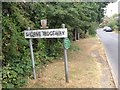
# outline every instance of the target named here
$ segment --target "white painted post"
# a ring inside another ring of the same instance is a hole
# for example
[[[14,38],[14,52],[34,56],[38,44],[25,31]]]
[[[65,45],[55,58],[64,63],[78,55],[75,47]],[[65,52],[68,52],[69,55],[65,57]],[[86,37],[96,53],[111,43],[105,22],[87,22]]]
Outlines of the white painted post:
[[[32,38],[29,39],[30,46],[31,58],[32,62],[33,74],[35,80],[36,78],[36,74],[35,69],[34,56],[32,44]],[[30,27],[28,27],[28,30],[30,30]]]
[[[65,49],[65,47],[64,47],[64,65],[65,65],[65,78],[66,78],[66,81],[67,83],[70,81],[68,80],[68,62],[67,62],[67,49]],[[65,24],[62,24],[62,28],[65,28]],[[63,45],[63,46],[65,46]],[[64,39],[65,39],[65,38]]]

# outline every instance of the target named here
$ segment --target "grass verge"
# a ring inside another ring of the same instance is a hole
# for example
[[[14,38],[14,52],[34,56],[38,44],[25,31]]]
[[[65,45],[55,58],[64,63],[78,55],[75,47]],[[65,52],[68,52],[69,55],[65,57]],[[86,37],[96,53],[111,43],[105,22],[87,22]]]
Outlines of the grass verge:
[[[97,88],[114,87],[114,83],[112,83],[111,76],[109,70],[109,68],[106,64],[105,66],[106,58],[105,59],[104,54],[103,50],[100,45],[99,41],[98,41],[95,36],[94,38],[83,39],[79,39],[81,40],[75,42],[71,42],[72,44],[71,48],[68,51],[68,57],[69,79],[69,83],[67,83],[65,82],[64,67],[64,61],[62,57],[61,60],[54,61],[54,62],[47,65],[42,71],[42,73],[40,69],[37,73],[38,73],[37,76],[38,77],[37,80],[29,80],[29,81],[26,87],[29,88]],[[104,80],[106,77],[107,74],[107,82],[104,81]],[[104,84],[102,83],[105,82]]]

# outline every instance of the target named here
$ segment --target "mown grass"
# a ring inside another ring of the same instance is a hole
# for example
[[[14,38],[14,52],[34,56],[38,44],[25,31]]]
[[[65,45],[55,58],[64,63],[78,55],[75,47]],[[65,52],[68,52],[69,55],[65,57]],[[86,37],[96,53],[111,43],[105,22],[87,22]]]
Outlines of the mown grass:
[[[95,38],[91,38],[87,39],[83,39],[75,42],[72,42],[71,49],[68,50],[68,59],[69,77],[69,83],[66,83],[65,81],[64,61],[63,59],[59,60],[47,65],[47,67],[42,72],[37,72],[39,77],[40,74],[40,78],[39,78],[36,80],[30,80],[27,86],[25,87],[40,88],[73,88],[99,88],[100,86],[100,81],[101,69],[100,65],[95,58],[91,57],[90,52],[92,51],[90,50],[96,49],[96,45],[98,45],[97,40],[96,42]]]

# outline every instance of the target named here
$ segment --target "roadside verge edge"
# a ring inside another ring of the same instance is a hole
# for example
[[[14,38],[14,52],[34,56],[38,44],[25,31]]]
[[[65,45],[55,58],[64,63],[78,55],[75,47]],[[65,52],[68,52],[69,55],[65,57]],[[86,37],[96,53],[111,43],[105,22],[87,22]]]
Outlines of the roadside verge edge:
[[[97,39],[99,40],[100,44],[102,44],[106,58],[107,61],[112,75],[114,83],[116,88],[118,88],[118,80],[115,75],[113,71],[112,66],[109,60],[109,56],[108,58],[107,53],[103,44],[99,36],[99,35],[96,34]],[[119,87],[119,89],[120,89],[120,88]]]

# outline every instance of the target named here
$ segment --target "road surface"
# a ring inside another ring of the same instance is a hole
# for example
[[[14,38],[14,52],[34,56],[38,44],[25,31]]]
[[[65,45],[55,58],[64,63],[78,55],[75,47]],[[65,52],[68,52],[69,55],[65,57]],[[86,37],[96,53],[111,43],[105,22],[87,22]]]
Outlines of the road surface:
[[[113,77],[117,85],[118,85],[118,78],[120,82],[120,78],[117,77],[120,75],[120,72],[118,70],[118,66],[120,66],[120,61],[119,62],[118,59],[120,60],[120,55],[118,58],[118,39],[119,41],[118,36],[119,35],[113,32],[106,32],[102,30],[104,29],[97,29],[97,34],[100,39],[102,42],[104,46],[104,48],[105,50],[109,61],[108,61],[112,69],[113,75]]]

